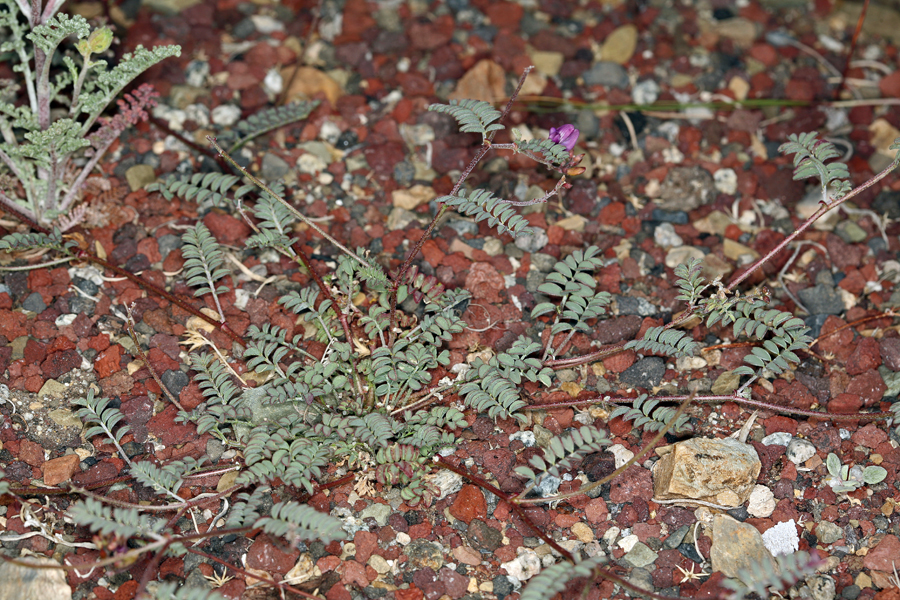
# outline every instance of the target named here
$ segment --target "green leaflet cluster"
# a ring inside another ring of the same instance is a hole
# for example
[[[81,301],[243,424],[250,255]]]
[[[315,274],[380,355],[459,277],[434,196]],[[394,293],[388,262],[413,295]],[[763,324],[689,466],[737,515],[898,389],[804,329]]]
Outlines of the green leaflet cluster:
[[[552,370],[542,366],[541,360],[528,357],[542,348],[539,344],[520,336],[506,352],[493,356],[486,362],[477,357],[466,374],[466,381],[458,391],[467,405],[496,419],[514,417],[523,421],[527,418],[518,411],[527,404],[520,398],[519,387],[523,381],[538,381],[547,386],[551,384]]]
[[[487,102],[477,100],[465,99],[463,100],[451,100],[449,105],[435,104],[428,106],[428,110],[451,115],[459,123],[460,131],[470,133],[478,133],[482,135],[483,141],[487,139],[489,133],[494,131],[503,130],[504,126],[496,122],[502,114]]]
[[[589,453],[601,451],[603,446],[612,443],[604,432],[593,427],[584,426],[565,435],[553,437],[543,452],[543,456],[534,455],[529,461],[530,467],[520,466],[515,468],[515,472],[526,478],[527,491],[539,485],[542,479],[548,475],[557,478],[561,477],[561,472],[572,467],[574,462]]]
[[[23,185],[24,197],[18,197],[15,186],[0,185],[0,203],[44,226],[49,226],[60,217],[69,217],[68,226],[74,226],[83,216],[83,212],[70,212],[85,180],[123,130],[148,117],[146,110],[156,104],[156,94],[150,86],[141,86],[119,103],[119,113],[109,120],[100,116],[136,77],[165,58],[180,55],[180,46],[163,46],[149,49],[139,46],[131,53],[125,53],[111,69],[106,60],[93,58],[110,49],[114,36],[109,28],[92,29],[84,17],[57,13],[62,4],[34,5],[34,19],[22,17],[29,3],[12,0],[0,0],[0,50],[17,58],[13,70],[21,74],[20,80],[6,87],[0,95],[0,177],[7,171]],[[76,39],[75,52],[61,52],[61,45],[71,36]],[[48,66],[60,62],[64,68],[52,71]],[[86,160],[73,169],[74,160],[81,157]],[[19,90],[24,90],[24,103],[19,102]]]
[[[541,302],[532,309],[530,317],[535,318],[547,314],[554,314],[554,319],[550,331],[552,337],[560,333],[568,332],[567,338],[557,348],[564,348],[575,332],[589,332],[591,327],[588,321],[603,317],[612,298],[607,291],[596,292],[596,282],[593,276],[594,270],[604,265],[597,246],[591,246],[583,251],[578,250],[555,264],[551,272],[546,276],[543,284],[538,287],[538,291],[548,296],[559,298],[558,304],[551,302]],[[547,350],[555,358],[556,352],[550,343]]]
[[[643,394],[636,398],[631,406],[623,405],[614,409],[610,415],[610,419],[619,417],[627,421],[634,421],[634,427],[639,427],[647,431],[659,431],[663,429],[674,419],[677,412],[676,408],[660,404],[660,398],[648,399],[648,394]],[[688,423],[689,416],[682,414],[675,421],[671,429],[672,433],[683,433],[691,429]]]
[[[328,464],[348,458],[354,463],[373,467],[376,482],[403,487],[400,494],[411,504],[432,498],[436,489],[424,479],[431,458],[438,449],[454,442],[448,430],[468,425],[458,409],[436,406],[430,411],[398,415],[396,410],[432,381],[433,370],[449,362],[449,352],[441,346],[464,328],[457,307],[468,301],[467,292],[446,292],[430,278],[416,274],[403,286],[409,295],[426,301],[418,320],[404,318],[392,344],[386,343],[391,335],[388,313],[387,278],[375,265],[364,265],[342,254],[327,281],[333,296],[323,299],[317,286],[288,291],[278,302],[315,329],[315,339],[327,345],[322,356],[308,352],[303,334],[288,336],[285,330],[267,323],[247,328],[248,344],[241,357],[260,383],[255,389],[239,385],[217,357],[199,354],[191,359],[205,401],[193,411],[179,414],[179,420],[197,423],[199,431],[210,432],[228,445],[243,449],[246,468],[236,481],[240,484],[262,484],[277,479],[311,493]],[[201,225],[185,234],[186,255],[192,268],[187,278],[208,293],[222,274],[221,249],[205,228]],[[358,322],[366,337],[347,341],[340,316]],[[367,288],[380,294],[362,313],[351,301]],[[274,218],[269,226],[290,226]]]
[[[120,410],[109,406],[109,399],[95,397],[92,389],[86,397],[75,401],[82,407],[77,414],[87,426],[84,435],[88,439],[98,436],[114,444],[121,457],[128,463],[131,475],[142,485],[177,502],[185,502],[177,493],[188,475],[198,472],[204,461],[187,458],[159,466],[147,461],[133,461],[125,452],[120,444],[122,438],[129,429]],[[247,509],[246,503],[238,506],[232,511],[244,526],[257,527],[277,535],[285,535],[293,545],[301,539],[316,539],[331,540],[344,538],[340,521],[328,515],[319,513],[310,507],[289,502],[275,504],[267,518]],[[166,521],[148,516],[133,508],[110,507],[93,498],[88,497],[73,504],[68,513],[75,522],[104,537],[121,540],[141,539],[157,542],[162,541]],[[234,397],[227,384],[214,376],[205,380],[204,391],[208,398],[213,395],[209,390],[223,390],[226,396]],[[297,456],[312,456],[311,472],[324,464],[316,461],[315,456],[303,448],[296,451]],[[184,546],[177,542],[170,546],[170,551],[179,554],[185,551]],[[207,372],[216,371],[203,362]],[[261,494],[255,497],[261,501]]]
[[[845,163],[833,162],[826,164],[827,161],[840,157],[841,155],[832,143],[818,139],[815,132],[792,134],[788,136],[789,141],[779,146],[779,152],[786,154],[794,154],[794,168],[793,179],[798,180],[813,177],[819,177],[821,184],[823,200],[827,202],[829,196],[839,199],[852,189],[852,185],[849,179],[849,169]]]
[[[598,567],[606,561],[603,553],[599,555],[575,562],[574,564],[567,561],[562,561],[542,570],[539,574],[531,579],[521,595],[521,600],[546,600],[563,591],[570,580],[579,577],[591,578]]]
[[[701,264],[698,259],[693,259],[687,264],[676,267],[677,285],[683,291],[677,298],[689,301],[689,309],[696,310],[706,317],[706,324],[708,328],[718,323],[732,326],[734,338],[747,337],[762,341],[762,346],[756,346],[744,359],[747,364],[735,370],[736,374],[760,377],[765,370],[779,375],[790,367],[790,363],[799,364],[800,360],[795,352],[807,349],[812,340],[807,334],[808,330],[803,321],[787,312],[768,308],[768,298],[763,294],[742,296],[727,294],[718,282],[708,284],[700,274]],[[719,292],[703,298],[703,291],[712,286],[719,287]]]
[[[461,190],[454,195],[439,196],[436,200],[454,208],[462,214],[473,217],[478,222],[486,220],[491,227],[496,227],[499,233],[511,233],[516,237],[530,235],[534,232],[527,226],[527,222],[521,215],[517,213],[514,207],[503,199],[495,196],[489,191],[481,189],[471,191],[467,194],[466,190]]]

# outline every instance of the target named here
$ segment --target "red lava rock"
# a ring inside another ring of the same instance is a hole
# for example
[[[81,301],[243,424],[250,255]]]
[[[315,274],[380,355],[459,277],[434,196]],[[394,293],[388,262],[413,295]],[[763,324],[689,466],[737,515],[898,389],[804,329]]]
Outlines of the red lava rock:
[[[433,268],[439,266],[445,255],[445,254],[440,248],[437,241],[429,238],[423,245],[421,250],[424,258]]]
[[[516,462],[515,454],[506,449],[498,448],[484,453],[482,457],[484,469],[498,476],[511,472],[512,469]]]
[[[74,369],[80,367],[82,360],[78,352],[73,349],[51,353],[41,364],[41,372],[49,379],[56,379]]]
[[[43,480],[46,485],[54,486],[69,480],[75,473],[79,471],[80,459],[77,454],[69,454],[45,462],[42,467],[43,475]]]
[[[341,565],[342,561],[338,556],[329,555],[321,557],[316,563],[316,566],[324,573],[335,570]]]
[[[99,353],[95,358],[94,363],[94,367],[97,374],[98,378],[102,379],[107,377],[114,373],[118,372],[120,368],[120,362],[123,351],[123,347],[117,344],[107,348]]]
[[[248,550],[247,559],[247,567],[283,574],[289,571],[295,564],[299,555],[299,550],[288,553],[282,551],[284,544],[276,544],[265,534],[260,534],[253,542]]]
[[[326,600],[352,600],[352,596],[342,583],[339,582],[332,586],[325,595]]]
[[[412,587],[405,589],[398,589],[394,591],[395,600],[422,600],[424,595],[422,591],[416,587]]]
[[[636,359],[636,353],[632,350],[627,350],[603,360],[603,365],[610,373],[621,373],[633,365]]]
[[[617,503],[631,502],[636,498],[653,498],[653,489],[651,475],[648,470],[636,465],[632,465],[611,482],[610,495],[610,501]]]
[[[145,442],[147,438],[147,424],[152,416],[153,408],[153,402],[148,396],[142,395],[122,402],[121,409],[130,428],[136,442],[141,443]]]
[[[828,411],[833,413],[846,414],[857,412],[862,408],[863,402],[857,394],[841,393],[828,402]]]
[[[45,462],[44,451],[40,445],[27,439],[22,440],[19,450],[18,458],[22,461],[34,467],[39,467]]]
[[[883,364],[888,368],[895,372],[900,371],[900,338],[882,338],[879,342],[879,349]]]
[[[102,460],[94,465],[86,471],[74,474],[72,480],[76,485],[83,486],[114,478],[118,475],[119,470],[110,460]]]
[[[872,369],[876,369],[881,363],[879,344],[874,338],[862,338],[859,342],[854,350],[848,358],[846,364],[846,370],[849,375],[858,375]]]
[[[873,422],[858,430],[852,435],[851,439],[854,443],[871,449],[875,449],[882,443],[888,440],[888,435],[882,430],[877,427]]]
[[[149,430],[155,434],[163,445],[168,446],[182,444],[192,440],[196,439],[196,427],[189,423],[176,423],[175,420],[178,414],[178,408],[171,404],[161,412],[153,416],[149,422]]]
[[[483,492],[478,486],[472,485],[464,485],[449,509],[450,514],[456,518],[468,524],[475,518],[485,519],[487,516],[487,507]]]
[[[816,89],[812,82],[807,80],[795,79],[791,79],[785,87],[785,95],[788,99],[797,100],[803,100],[810,101],[814,99],[816,94]]]
[[[446,589],[444,582],[432,568],[428,567],[424,567],[413,573],[413,584],[423,592],[426,600],[436,600],[444,595]]]
[[[468,578],[447,567],[443,567],[439,572],[439,576],[444,583],[446,593],[452,600],[456,600],[466,595],[469,581]]]
[[[887,572],[892,572],[893,568],[892,561],[896,562],[898,556],[900,556],[900,540],[897,536],[889,534],[884,537],[880,543],[867,554],[863,560],[863,566],[869,569]]]
[[[346,585],[355,585],[361,588],[368,586],[369,582],[364,566],[355,560],[348,560],[343,563],[343,572],[341,582]]]
[[[774,47],[765,43],[757,43],[750,48],[749,55],[760,62],[769,67],[772,67],[779,63],[780,58],[778,53]]]
[[[882,399],[887,389],[883,379],[877,370],[871,370],[852,378],[847,388],[847,392],[851,394],[855,394],[859,395],[865,406],[873,406]]]
[[[10,342],[20,336],[27,335],[27,317],[24,313],[5,310],[0,310],[0,331],[6,338]]]
[[[378,536],[370,532],[361,530],[356,533],[354,537],[354,541],[356,548],[355,560],[360,563],[365,564],[371,556],[373,552],[378,546]]]
[[[898,70],[885,77],[882,78],[879,83],[879,88],[884,97],[900,97],[900,70]]]
[[[23,350],[23,357],[27,364],[37,364],[42,362],[45,358],[47,354],[47,345],[32,339],[28,339]]]
[[[797,421],[788,417],[780,415],[775,415],[775,416],[765,419],[762,423],[765,428],[766,435],[777,432],[786,432],[795,435],[797,431]]]
[[[606,521],[609,514],[605,500],[602,498],[595,498],[586,504],[584,509],[586,517],[588,521],[594,523]]]
[[[212,210],[203,218],[203,222],[214,236],[221,244],[230,245],[239,245],[250,235],[251,231],[248,225],[242,221],[230,215],[219,212],[216,210]]]
[[[829,315],[826,319],[821,328],[820,339],[818,346],[820,352],[833,354],[841,360],[846,360],[840,357],[847,357],[853,340],[853,332],[849,328],[845,328],[831,335],[830,334],[846,324],[845,320],[833,315]]]
[[[502,275],[489,263],[474,263],[471,267],[465,281],[465,289],[469,290],[475,299],[483,300],[490,303],[502,302],[500,291],[505,290],[505,282]]]

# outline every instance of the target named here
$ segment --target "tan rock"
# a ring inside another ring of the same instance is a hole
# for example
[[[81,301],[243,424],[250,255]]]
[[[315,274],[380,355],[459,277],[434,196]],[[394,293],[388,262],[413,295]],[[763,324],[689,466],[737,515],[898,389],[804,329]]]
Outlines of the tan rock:
[[[615,29],[604,41],[601,48],[601,60],[613,62],[624,65],[632,58],[636,48],[638,34],[637,29],[633,24],[628,24]]]
[[[419,184],[407,189],[398,189],[392,192],[392,201],[394,206],[409,210],[412,210],[419,206],[428,202],[436,197],[436,193],[432,187]]]
[[[340,84],[324,72],[308,66],[302,66],[297,69],[297,73],[286,93],[286,101],[291,101],[312,98],[321,91],[333,106],[343,94]],[[284,81],[289,81],[293,73],[294,66],[289,66],[281,69],[281,75]]]
[[[45,484],[54,486],[69,480],[79,470],[80,460],[78,454],[69,454],[48,461],[43,464],[43,479]]]
[[[756,528],[746,523],[739,522],[727,515],[719,515],[713,516],[712,533],[712,545],[710,551],[711,567],[713,571],[719,571],[729,577],[734,577],[742,580],[745,584],[749,585],[755,582],[741,579],[746,574],[759,572],[761,563],[765,562],[769,563],[769,570],[775,571],[774,558],[765,546],[762,537]]]
[[[737,260],[743,256],[748,255],[754,259],[760,258],[758,252],[745,245],[730,239],[726,238],[723,243],[723,252],[726,258],[733,260]]]
[[[507,98],[506,89],[506,75],[504,70],[498,63],[485,59],[475,64],[470,70],[465,73],[458,83],[456,89],[449,95],[449,99],[473,99],[494,102],[503,100]]]
[[[670,451],[659,460],[653,469],[654,497],[662,499],[689,498],[735,506],[747,500],[752,491],[761,468],[761,463],[754,447],[732,438],[720,439],[694,438],[667,447]]]
[[[562,52],[544,51],[536,50],[529,46],[528,53],[532,61],[535,66],[535,70],[544,75],[552,77],[557,76],[565,58]]]
[[[555,225],[560,227],[565,230],[570,231],[583,232],[587,221],[582,215],[573,215],[556,222]]]
[[[71,588],[66,581],[66,572],[60,569],[32,568],[3,561],[0,565],[0,600],[71,600],[72,596]],[[48,558],[25,557],[20,559],[41,566],[61,566],[59,562]]]

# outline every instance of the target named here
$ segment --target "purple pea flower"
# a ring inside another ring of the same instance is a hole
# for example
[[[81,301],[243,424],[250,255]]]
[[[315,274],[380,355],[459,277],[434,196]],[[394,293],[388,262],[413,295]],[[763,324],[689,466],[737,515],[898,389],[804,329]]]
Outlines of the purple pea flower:
[[[558,128],[551,128],[550,130],[549,137],[550,141],[564,146],[567,151],[571,152],[577,142],[580,132],[573,124],[566,124]]]

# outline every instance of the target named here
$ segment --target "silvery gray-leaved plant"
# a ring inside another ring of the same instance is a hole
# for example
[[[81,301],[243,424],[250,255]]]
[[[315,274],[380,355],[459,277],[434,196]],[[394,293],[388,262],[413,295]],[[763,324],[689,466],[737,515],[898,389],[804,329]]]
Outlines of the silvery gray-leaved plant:
[[[113,39],[113,32],[105,27],[92,30],[83,17],[57,13],[65,0],[51,0],[42,8],[39,0],[0,0],[0,31],[6,39],[0,46],[0,53],[13,53],[19,61],[12,69],[21,75],[20,81],[3,80],[0,85],[0,202],[13,212],[40,225],[48,225],[71,209],[80,187],[116,138],[128,127],[147,117],[146,108],[154,106],[156,94],[149,85],[141,86],[119,103],[120,111],[113,119],[103,119],[101,114],[137,76],[165,58],[181,53],[178,45],[162,46],[149,50],[139,46],[110,69],[106,60],[93,58],[108,51]],[[59,47],[70,36],[76,37],[75,52],[66,52],[62,59],[65,69],[53,73],[51,65]],[[84,164],[73,169],[72,159],[77,156],[88,158]],[[18,93],[23,87],[28,101],[17,105]],[[80,219],[70,215],[61,222],[70,226]]]

